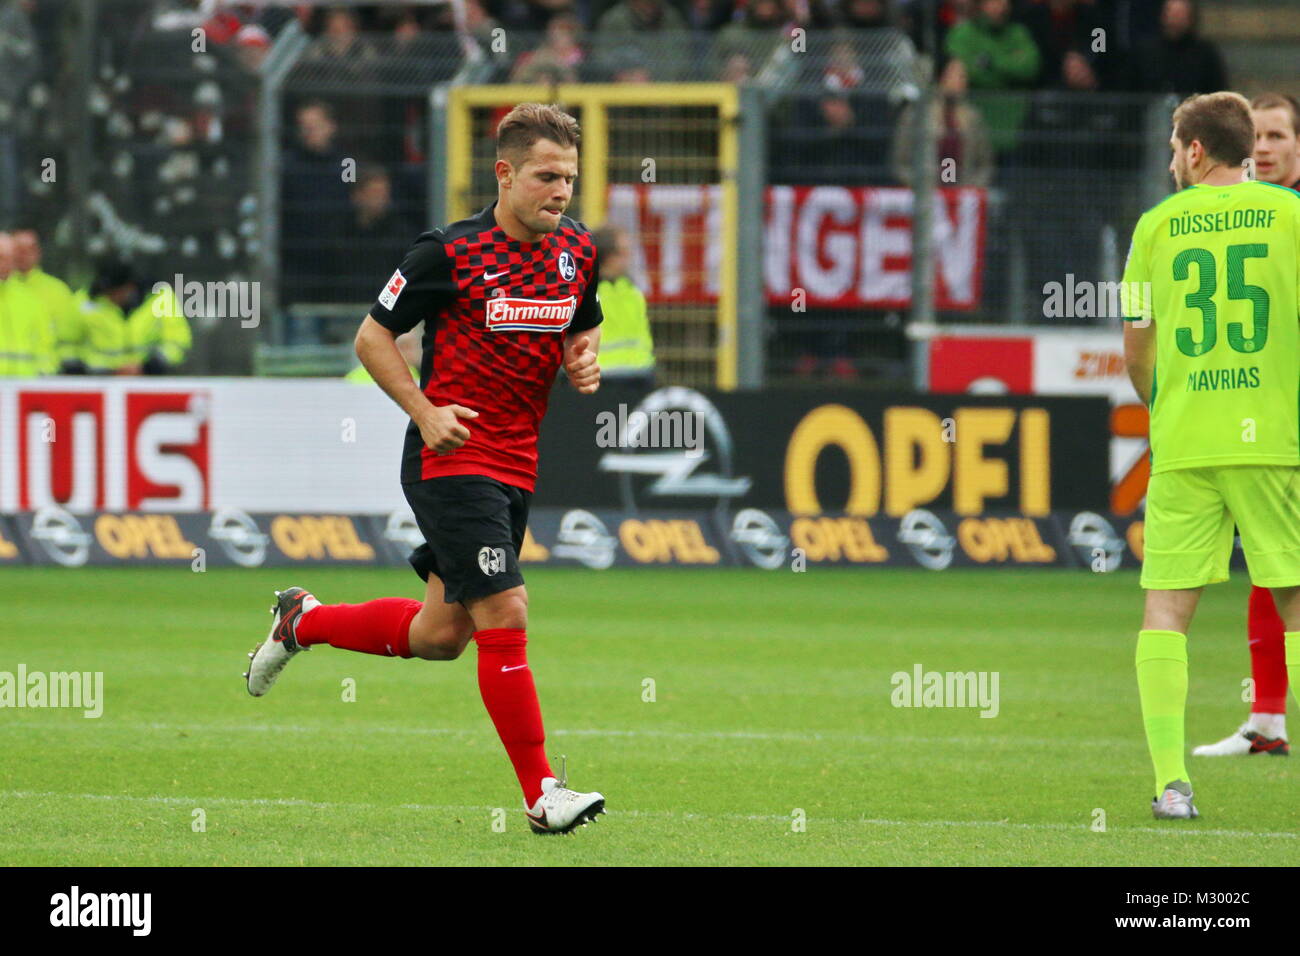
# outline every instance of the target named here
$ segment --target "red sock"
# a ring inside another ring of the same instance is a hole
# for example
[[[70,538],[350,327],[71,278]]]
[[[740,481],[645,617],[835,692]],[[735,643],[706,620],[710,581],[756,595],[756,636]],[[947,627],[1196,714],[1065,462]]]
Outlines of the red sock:
[[[1271,592],[1267,588],[1253,587],[1250,596],[1248,630],[1255,695],[1251,713],[1264,713],[1285,714],[1288,683],[1285,655],[1284,624],[1276,608]]]
[[[474,637],[478,646],[478,679],[482,698],[517,774],[527,804],[530,808],[541,795],[541,779],[553,775],[545,754],[543,722],[531,669],[527,665],[525,628],[497,628],[476,631]]]
[[[410,658],[409,631],[411,621],[422,606],[420,601],[395,597],[375,600],[361,604],[321,605],[304,614],[297,623],[295,633],[297,641],[305,647],[327,642],[334,647],[383,656]]]

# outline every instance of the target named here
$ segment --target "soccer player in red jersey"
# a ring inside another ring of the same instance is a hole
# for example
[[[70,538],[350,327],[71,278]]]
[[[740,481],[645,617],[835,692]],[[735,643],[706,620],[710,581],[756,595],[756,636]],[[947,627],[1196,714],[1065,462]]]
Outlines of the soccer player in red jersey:
[[[378,384],[410,417],[401,470],[402,487],[426,542],[411,555],[411,565],[426,582],[425,601],[389,597],[356,605],[324,605],[302,587],[278,592],[271,634],[253,653],[246,681],[253,696],[265,695],[289,659],[319,643],[385,657],[455,660],[474,639],[480,692],[523,789],[528,822],[536,833],[566,833],[604,812],[604,796],[570,790],[554,775],[545,754],[542,716],[526,653],[527,595],[518,562],[536,478],[538,428],[560,365],[581,394],[594,393],[600,383],[596,247],[587,227],[563,215],[572,198],[580,135],[577,121],[554,105],[519,104],[502,119],[497,130],[497,201],[473,216],[420,236],[381,292],[355,338],[357,355]],[[420,385],[414,383],[394,339],[425,320]]]
[[[1280,756],[1289,755],[1285,718],[1288,679],[1285,660],[1284,625],[1269,589],[1254,586],[1250,594],[1248,616],[1248,644],[1250,649],[1254,697],[1248,720],[1236,731],[1219,742],[1195,747],[1192,754],[1202,756],[1222,756],[1264,753]],[[1300,191],[1300,104],[1290,95],[1266,92],[1250,102],[1255,131],[1254,159],[1257,179]]]

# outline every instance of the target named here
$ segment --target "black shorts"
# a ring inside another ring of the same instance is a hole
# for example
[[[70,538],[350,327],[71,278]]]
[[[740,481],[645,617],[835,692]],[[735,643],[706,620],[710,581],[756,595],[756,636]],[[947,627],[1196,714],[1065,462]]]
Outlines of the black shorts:
[[[448,604],[486,596],[524,584],[518,558],[525,534],[532,493],[483,475],[435,477],[401,486],[426,542],[415,550],[408,559],[417,574],[426,581],[431,573],[443,580],[445,600]]]

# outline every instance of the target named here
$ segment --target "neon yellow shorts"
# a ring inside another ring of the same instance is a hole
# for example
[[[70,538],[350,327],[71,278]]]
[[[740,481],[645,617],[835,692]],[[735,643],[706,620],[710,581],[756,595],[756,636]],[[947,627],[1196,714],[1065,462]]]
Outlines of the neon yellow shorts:
[[[1252,584],[1263,587],[1287,587],[1300,585],[1300,468],[1287,466],[1243,465],[1174,470],[1152,476],[1148,485],[1144,534],[1144,558],[1140,584],[1144,589],[1187,589],[1228,580],[1235,525],[1239,531]]]

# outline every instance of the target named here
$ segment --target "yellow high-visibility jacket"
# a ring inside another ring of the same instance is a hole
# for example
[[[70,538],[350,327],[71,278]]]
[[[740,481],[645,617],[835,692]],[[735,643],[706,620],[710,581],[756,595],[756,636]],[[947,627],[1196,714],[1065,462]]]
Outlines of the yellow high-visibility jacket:
[[[78,358],[74,348],[68,349],[64,344],[79,339],[80,320],[75,295],[65,282],[37,267],[21,275],[21,281],[44,305],[49,319],[53,341],[53,350],[54,367],[50,370],[55,372],[64,360]]]
[[[0,377],[30,378],[54,372],[57,366],[53,327],[43,302],[29,290],[16,272],[0,283]]]
[[[114,371],[128,365],[141,364],[156,350],[168,364],[176,365],[183,361],[192,341],[190,328],[171,289],[166,287],[151,295],[128,315],[105,295],[91,299],[85,289],[77,294],[79,333],[75,346],[76,354],[92,371]]]
[[[655,364],[653,343],[644,295],[626,275],[600,281],[597,292],[604,319],[600,327],[599,366],[604,371],[653,369]]]
[[[192,344],[192,333],[182,307],[170,286],[164,286],[147,297],[142,304],[134,310],[128,318],[135,363],[143,363],[155,350],[167,364],[174,366],[182,363]]]

